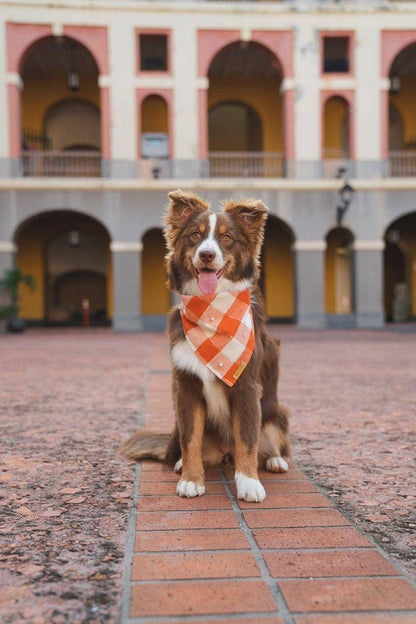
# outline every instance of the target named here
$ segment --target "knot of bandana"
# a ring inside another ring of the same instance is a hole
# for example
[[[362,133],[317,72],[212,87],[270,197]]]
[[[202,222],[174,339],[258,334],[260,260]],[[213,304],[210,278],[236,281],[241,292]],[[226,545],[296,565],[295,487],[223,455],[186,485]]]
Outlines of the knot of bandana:
[[[250,290],[240,292],[226,291],[218,294],[197,296],[179,295],[182,303],[180,310],[186,340],[194,353],[215,375],[230,387],[237,381],[247,365],[253,353],[255,344],[254,327],[250,299]]]

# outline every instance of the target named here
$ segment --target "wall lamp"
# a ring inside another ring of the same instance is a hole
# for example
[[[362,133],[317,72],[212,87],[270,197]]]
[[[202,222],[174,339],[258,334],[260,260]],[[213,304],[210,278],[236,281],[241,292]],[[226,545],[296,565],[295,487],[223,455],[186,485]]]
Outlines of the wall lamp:
[[[349,207],[354,193],[355,192],[352,186],[347,182],[343,186],[339,191],[339,198],[340,202],[337,207],[337,226],[341,226],[343,218]]]

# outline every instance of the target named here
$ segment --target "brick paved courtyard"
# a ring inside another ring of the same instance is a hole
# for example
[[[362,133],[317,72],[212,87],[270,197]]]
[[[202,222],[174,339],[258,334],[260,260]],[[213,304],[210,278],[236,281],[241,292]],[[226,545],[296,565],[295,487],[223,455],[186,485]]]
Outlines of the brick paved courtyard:
[[[282,339],[281,401],[292,410],[293,462],[288,475],[263,475],[268,496],[262,506],[236,502],[231,472],[211,471],[207,476],[207,495],[197,500],[184,500],[174,496],[176,476],[156,464],[146,463],[139,469],[116,455],[119,443],[140,424],[163,432],[171,427],[170,382],[166,342],[163,334],[115,335],[108,330],[29,331],[25,335],[1,337],[0,387],[3,503],[2,568],[0,575],[0,620],[7,622],[118,622],[197,622],[213,621],[273,624],[413,624],[416,620],[416,591],[410,582],[415,576],[415,495],[416,332],[302,332],[294,328],[273,327],[272,332]]]

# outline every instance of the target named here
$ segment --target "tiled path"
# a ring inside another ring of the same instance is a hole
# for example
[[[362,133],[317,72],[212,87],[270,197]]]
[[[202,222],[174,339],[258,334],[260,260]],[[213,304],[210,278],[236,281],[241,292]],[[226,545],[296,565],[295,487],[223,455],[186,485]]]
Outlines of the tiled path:
[[[122,622],[183,622],[192,623],[211,622],[255,624],[416,624],[416,590],[384,553],[351,524],[293,463],[286,475],[260,474],[268,495],[264,504],[258,505],[237,501],[231,471],[210,471],[207,475],[206,495],[196,499],[181,499],[174,494],[177,476],[160,465],[148,462],[138,467],[136,487],[137,505],[130,518],[130,530],[126,554]],[[165,342],[156,339],[149,378],[144,423],[151,430],[168,431],[172,423],[172,409],[170,399],[170,374]]]

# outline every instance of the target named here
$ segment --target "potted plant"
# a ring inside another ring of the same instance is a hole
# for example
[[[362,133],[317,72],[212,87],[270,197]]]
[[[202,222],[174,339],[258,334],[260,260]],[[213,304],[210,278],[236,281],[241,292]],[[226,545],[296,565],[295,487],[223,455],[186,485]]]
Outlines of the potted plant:
[[[19,318],[19,289],[22,284],[26,285],[33,291],[35,288],[35,281],[32,275],[24,275],[20,269],[11,269],[6,271],[4,278],[0,280],[0,287],[7,292],[9,302],[5,305],[0,305],[0,331],[1,329],[1,319],[4,327],[5,324],[10,331],[19,332],[24,331],[26,324],[24,319]]]

